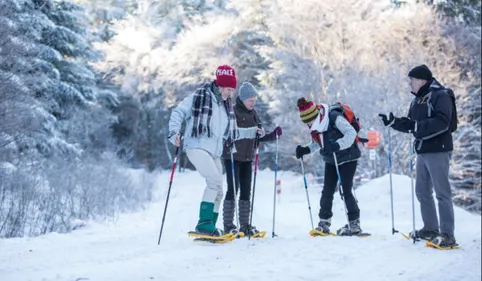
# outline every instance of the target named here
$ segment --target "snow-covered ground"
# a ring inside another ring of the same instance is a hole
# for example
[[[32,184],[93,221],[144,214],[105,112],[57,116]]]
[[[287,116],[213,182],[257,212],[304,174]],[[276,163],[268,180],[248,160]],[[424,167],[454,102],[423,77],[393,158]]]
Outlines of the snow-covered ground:
[[[274,176],[271,171],[262,171],[258,173],[253,224],[259,229],[264,229],[268,232],[265,238],[255,240],[239,239],[227,244],[219,245],[193,243],[186,233],[195,227],[204,182],[195,171],[175,175],[163,236],[159,247],[157,242],[170,172],[162,173],[157,184],[159,192],[154,203],[143,212],[121,215],[115,223],[91,224],[70,234],[50,234],[35,238],[7,239],[0,240],[0,281],[57,280],[69,281],[80,280],[98,281],[187,280],[330,280],[425,280],[461,280],[474,281],[481,280],[481,217],[456,208],[456,237],[461,246],[460,250],[440,251],[426,247],[423,243],[414,244],[397,234],[391,235],[389,176],[376,179],[358,188],[356,194],[360,204],[363,229],[373,235],[368,238],[344,237],[311,237],[307,234],[311,228],[302,176],[288,172],[280,173],[281,189],[276,217],[276,238],[271,238]],[[394,175],[395,228],[408,233],[412,227],[410,178]],[[333,231],[345,224],[344,210],[340,196],[336,194],[334,208]],[[316,225],[320,189],[311,184],[310,195],[313,217]],[[416,215],[417,227],[422,227],[417,202]]]

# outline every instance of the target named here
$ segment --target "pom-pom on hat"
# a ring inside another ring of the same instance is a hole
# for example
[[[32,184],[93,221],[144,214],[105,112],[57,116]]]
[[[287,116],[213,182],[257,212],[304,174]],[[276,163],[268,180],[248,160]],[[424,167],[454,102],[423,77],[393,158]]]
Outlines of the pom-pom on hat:
[[[308,101],[303,97],[302,97],[298,99],[297,103],[298,109],[299,107],[300,116],[301,120],[305,123],[308,123],[313,120],[318,116],[319,112],[318,106],[312,102],[314,101]]]

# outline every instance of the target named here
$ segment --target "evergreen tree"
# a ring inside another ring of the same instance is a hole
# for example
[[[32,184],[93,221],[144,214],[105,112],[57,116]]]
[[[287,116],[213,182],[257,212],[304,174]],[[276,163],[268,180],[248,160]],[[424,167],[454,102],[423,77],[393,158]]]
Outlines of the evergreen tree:
[[[0,237],[8,237],[41,234],[52,231],[69,231],[76,227],[72,222],[76,219],[88,219],[109,216],[123,208],[133,208],[150,196],[149,188],[134,192],[128,177],[120,172],[118,162],[109,155],[112,137],[109,127],[114,119],[109,110],[118,105],[116,93],[98,86],[98,75],[88,63],[101,58],[92,46],[93,35],[88,32],[90,26],[84,20],[83,13],[76,5],[66,2],[18,0],[0,1],[1,46],[0,51],[0,113],[2,117],[0,128],[0,193],[5,195],[0,198]]]
[[[107,107],[114,107],[118,105],[117,94],[108,90],[100,90],[97,86],[96,73],[88,63],[102,58],[100,54],[93,49],[92,42],[95,37],[87,31],[88,22],[80,7],[73,3],[46,1],[41,0],[37,4],[39,9],[53,24],[42,30],[42,36],[40,42],[56,50],[63,58],[53,64],[60,75],[54,97],[59,106],[60,112],[54,113],[58,119],[62,130],[69,140],[80,144],[83,149],[87,148],[91,149],[95,147],[104,149],[110,146],[109,127],[114,120]],[[88,119],[84,118],[86,114],[91,115]]]
[[[481,0],[449,0],[443,1],[425,0],[424,2],[430,5],[435,5],[438,11],[442,13],[445,16],[452,19],[456,22],[480,27],[481,23]]]
[[[260,144],[259,157],[259,169],[269,168],[272,169],[274,168],[275,158],[276,142],[264,142]],[[262,125],[265,130],[266,134],[268,134],[277,126],[273,123],[272,118],[269,113],[269,107],[268,103],[264,102],[263,98],[261,96],[256,103],[255,109],[258,115],[262,122]]]

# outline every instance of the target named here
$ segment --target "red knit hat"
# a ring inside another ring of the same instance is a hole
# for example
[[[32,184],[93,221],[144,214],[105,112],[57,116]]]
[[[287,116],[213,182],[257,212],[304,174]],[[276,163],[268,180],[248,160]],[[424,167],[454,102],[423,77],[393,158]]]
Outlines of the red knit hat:
[[[228,65],[222,65],[217,68],[216,73],[216,85],[220,87],[236,88],[237,83],[236,74],[234,69]]]
[[[298,109],[299,107],[300,116],[301,120],[305,123],[307,123],[313,120],[318,116],[319,110],[316,104],[315,105],[312,101],[308,101],[303,97],[298,99],[297,103]]]

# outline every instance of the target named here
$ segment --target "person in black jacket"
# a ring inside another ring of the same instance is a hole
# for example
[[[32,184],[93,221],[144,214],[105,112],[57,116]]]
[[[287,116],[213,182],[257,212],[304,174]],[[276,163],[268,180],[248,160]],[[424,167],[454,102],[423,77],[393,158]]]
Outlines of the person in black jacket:
[[[443,247],[449,247],[456,244],[454,233],[454,213],[451,188],[449,181],[449,164],[453,148],[452,133],[456,116],[453,116],[455,112],[454,103],[448,92],[433,76],[429,68],[425,65],[421,65],[412,69],[408,74],[410,80],[411,92],[415,97],[410,106],[407,117],[396,118],[393,113],[385,114],[379,114],[385,126],[389,126],[397,131],[414,134],[414,149],[417,154],[416,167],[416,195],[421,207],[421,213],[424,226],[419,230],[410,233],[410,237],[424,239]],[[435,189],[439,209],[440,223],[438,219],[432,190]]]
[[[233,176],[231,162],[231,148],[233,148],[234,172],[234,183],[237,193],[239,190],[239,220],[240,226],[239,231],[246,235],[251,231],[251,236],[260,232],[253,226],[249,225],[250,211],[250,203],[252,175],[252,166],[255,159],[255,140],[258,135],[260,142],[276,140],[276,136],[282,136],[282,129],[278,126],[270,134],[265,134],[264,129],[257,126],[261,124],[259,116],[254,108],[257,102],[258,94],[252,83],[244,82],[240,87],[239,93],[234,108],[234,112],[236,116],[238,136],[234,143],[229,140],[225,144],[223,152],[223,156],[226,173],[226,178],[228,187],[223,205],[223,215],[224,229],[225,233],[230,233],[237,234],[237,228],[233,221],[235,213],[235,203],[233,181]]]
[[[302,146],[298,145],[295,152],[298,159],[308,154],[317,152],[319,150],[325,163],[324,182],[324,186],[320,200],[319,223],[316,229],[326,234],[330,234],[331,219],[333,215],[332,210],[332,205],[338,180],[335,161],[333,153],[335,153],[341,179],[341,186],[343,191],[344,199],[348,212],[348,218],[350,226],[346,225],[338,230],[336,234],[345,236],[361,234],[362,230],[360,226],[360,212],[357,201],[352,192],[353,180],[357,166],[357,160],[361,157],[361,152],[356,141],[357,132],[347,120],[339,111],[333,110],[326,104],[315,105],[312,101],[308,101],[303,97],[296,101],[300,112],[300,118],[311,130],[312,142],[306,146]]]

